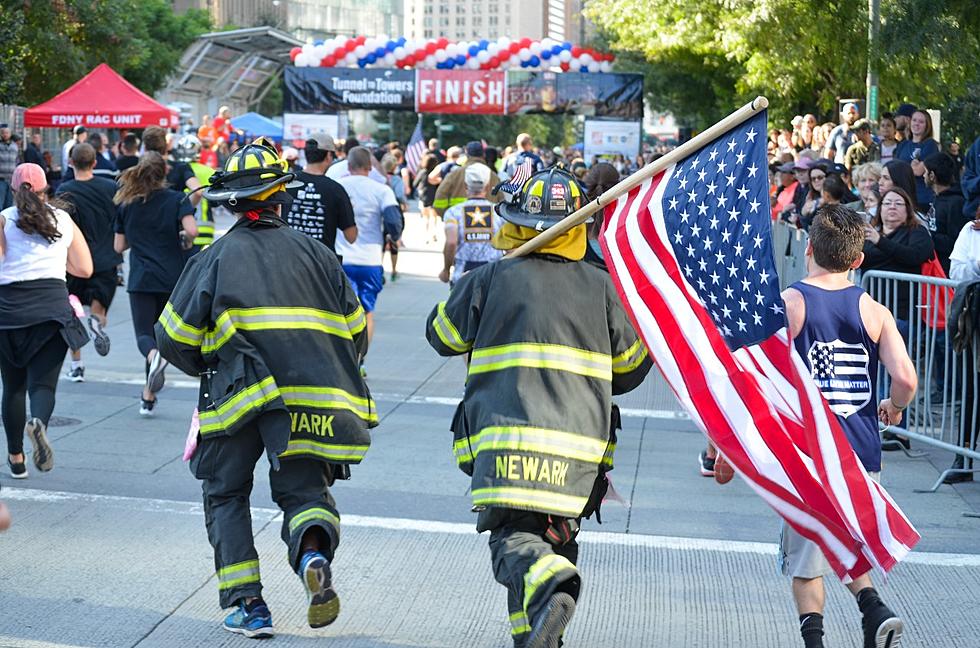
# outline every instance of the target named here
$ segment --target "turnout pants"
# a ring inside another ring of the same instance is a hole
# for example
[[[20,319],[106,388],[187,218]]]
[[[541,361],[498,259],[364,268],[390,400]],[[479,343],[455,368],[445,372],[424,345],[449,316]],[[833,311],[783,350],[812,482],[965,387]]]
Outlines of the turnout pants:
[[[559,591],[566,592],[577,600],[581,582],[577,568],[578,546],[575,538],[579,528],[579,520],[563,518],[532,512],[501,508],[490,508],[480,514],[478,531],[491,530],[489,543],[494,577],[508,589],[508,611],[515,648],[524,646],[535,620],[553,594]]]
[[[209,540],[214,550],[220,605],[224,608],[234,606],[239,599],[260,596],[262,590],[258,556],[254,546],[249,499],[253,484],[253,471],[256,463],[265,451],[257,426],[250,424],[233,435],[202,440],[191,462],[191,470],[202,483],[205,518]],[[284,514],[281,536],[287,546],[290,565],[293,571],[298,571],[303,537],[308,530],[315,529],[320,535],[321,552],[331,561],[339,541],[339,515],[328,489],[333,479],[330,465],[316,459],[298,457],[282,460],[279,471],[269,469],[272,497]]]

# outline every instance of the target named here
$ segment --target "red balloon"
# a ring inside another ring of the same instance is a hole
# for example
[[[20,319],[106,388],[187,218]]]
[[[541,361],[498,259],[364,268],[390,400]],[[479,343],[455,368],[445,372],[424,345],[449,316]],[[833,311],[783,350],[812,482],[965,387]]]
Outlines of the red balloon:
[[[563,61],[560,65],[562,71],[567,72],[571,69],[570,68],[569,63]]]
[[[431,42],[426,45],[425,49],[426,55],[431,55],[435,53],[439,49],[439,45],[435,42]]]
[[[403,59],[402,63],[407,67],[411,67],[415,65],[415,57],[410,55]]]
[[[341,59],[346,55],[347,51],[344,47],[337,47],[332,54],[336,59]]]
[[[441,38],[436,41],[439,49],[445,49],[449,43],[448,39],[444,38]]]
[[[613,62],[615,59],[616,58],[614,54],[610,53],[608,54],[607,55],[607,60],[611,62]]]
[[[321,62],[321,66],[326,67],[334,67],[336,64],[336,58],[332,56],[326,56]]]
[[[571,52],[572,56],[577,58],[577,57],[581,56],[584,51],[581,47],[577,46],[573,46],[571,50]]]
[[[487,62],[489,69],[494,69],[500,66],[501,62],[500,58],[495,56],[490,58]]]
[[[290,50],[290,59],[291,61],[295,61],[296,57],[301,53],[302,49],[301,47],[295,47]]]
[[[348,40],[344,47],[345,53],[352,53],[356,49],[357,45],[356,40],[352,39]]]
[[[366,36],[361,35],[355,38],[354,41],[358,46],[363,45],[366,41]]]
[[[516,54],[521,50],[522,46],[521,42],[514,42],[509,45],[509,50],[512,54]]]
[[[531,38],[530,38],[524,37],[526,38],[521,39],[520,44],[521,47],[526,48],[531,46],[532,42],[533,42]]]

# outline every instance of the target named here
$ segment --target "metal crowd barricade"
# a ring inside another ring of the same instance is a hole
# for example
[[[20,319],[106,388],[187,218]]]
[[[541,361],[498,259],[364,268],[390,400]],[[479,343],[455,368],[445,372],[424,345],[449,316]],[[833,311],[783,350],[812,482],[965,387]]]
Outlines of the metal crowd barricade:
[[[905,412],[905,427],[887,426],[884,431],[901,435],[922,444],[946,450],[966,459],[980,461],[980,455],[977,451],[978,388],[976,356],[980,335],[976,335],[972,346],[963,353],[956,353],[952,348],[951,339],[944,327],[954,294],[955,282],[945,279],[885,271],[867,271],[861,276],[861,285],[868,294],[892,312],[904,338],[919,379],[917,394]],[[890,380],[883,366],[878,366],[878,398],[888,394]],[[945,469],[932,488],[921,492],[935,492],[948,474],[956,473],[974,473],[980,469]]]
[[[808,237],[805,231],[782,221],[774,221],[772,227],[772,238],[775,264],[780,281],[780,288],[784,289],[793,283],[805,277],[807,273],[805,255]]]

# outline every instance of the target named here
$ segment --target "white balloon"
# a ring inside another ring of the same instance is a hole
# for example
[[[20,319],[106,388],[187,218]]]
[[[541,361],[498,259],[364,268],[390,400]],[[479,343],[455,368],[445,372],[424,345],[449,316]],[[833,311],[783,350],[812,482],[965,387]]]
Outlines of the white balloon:
[[[516,55],[512,55],[509,60],[510,66],[513,67],[519,67],[521,62],[520,56]]]
[[[576,58],[574,58],[569,61],[569,67],[571,71],[579,72],[582,66],[581,62]]]
[[[365,40],[364,45],[369,51],[373,51],[375,49],[379,46],[376,38],[370,37]]]
[[[475,70],[480,68],[481,63],[477,58],[473,57],[474,58],[468,58],[466,62],[466,67],[470,69],[474,69]]]
[[[600,71],[604,73],[608,73],[612,71],[612,66],[611,62],[607,61],[602,61],[600,64]]]
[[[520,61],[527,61],[532,57],[530,50],[526,48],[523,48],[519,50],[518,56]]]
[[[390,40],[388,35],[384,34],[383,34],[376,36],[376,40],[380,43],[375,47],[380,46],[384,46],[386,45],[388,40]]]
[[[584,53],[579,57],[583,65],[588,65],[594,62],[594,59],[592,55],[588,53]]]
[[[594,61],[588,64],[588,71],[591,73],[598,73],[600,70],[600,64]]]
[[[485,51],[488,52],[489,56],[492,57],[496,56],[500,51],[500,47],[498,43],[493,42],[490,43]]]
[[[491,54],[486,50],[482,50],[477,53],[476,60],[480,63],[486,63],[491,58]]]
[[[568,63],[572,58],[571,52],[567,50],[563,49],[558,55],[559,61]]]
[[[511,42],[510,38],[505,36],[501,36],[496,41],[500,48],[503,49],[508,48]]]
[[[400,60],[406,57],[407,53],[406,48],[400,46],[396,47],[392,53],[396,60]]]
[[[539,56],[542,51],[542,44],[539,42],[532,42],[529,49],[534,56]]]
[[[356,47],[353,53],[355,55],[356,59],[360,59],[365,57],[368,52],[368,48],[364,44]]]
[[[388,53],[382,59],[384,63],[388,66],[394,66],[397,60],[396,56],[392,53]]]
[[[327,47],[323,44],[314,46],[313,50],[313,54],[316,59],[320,60],[326,57],[328,52]]]
[[[449,56],[448,52],[445,50],[437,50],[434,55],[436,62],[441,63],[446,61]]]
[[[307,54],[301,51],[295,58],[294,62],[297,67],[306,67],[310,65],[308,61]]]
[[[424,63],[426,67],[430,69],[435,67],[437,62],[435,55],[427,55],[424,59]]]
[[[351,52],[351,53],[346,54],[343,60],[347,66],[354,66],[357,62],[357,57],[355,53]]]
[[[302,53],[307,54],[312,54],[314,50],[315,46],[311,43],[307,43],[303,45],[301,49]]]

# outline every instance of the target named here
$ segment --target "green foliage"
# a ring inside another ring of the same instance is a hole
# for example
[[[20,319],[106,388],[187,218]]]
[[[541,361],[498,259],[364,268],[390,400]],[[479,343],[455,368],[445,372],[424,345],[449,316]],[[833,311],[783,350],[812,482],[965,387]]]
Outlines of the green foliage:
[[[436,119],[444,126],[451,126],[453,130],[444,130],[442,134],[442,147],[454,145],[464,146],[467,142],[484,140],[490,145],[503,148],[514,143],[518,134],[526,132],[532,135],[536,144],[550,148],[557,145],[568,146],[576,141],[576,117],[567,115],[516,115],[512,116],[492,115],[433,115],[425,114],[423,120],[423,133],[426,139],[437,136]],[[393,112],[394,133],[390,136],[386,127],[373,134],[377,141],[397,140],[406,146],[416,125],[417,115],[410,112]],[[374,118],[378,124],[389,125],[389,111],[375,111]]]
[[[839,97],[864,97],[868,56],[868,19],[866,2],[827,0],[675,0],[657,3],[646,0],[591,0],[585,10],[614,48],[622,52],[617,68],[641,71],[646,75],[648,100],[655,110],[669,110],[691,125],[701,129],[759,93],[769,97],[773,122],[787,122],[793,115],[816,111],[823,118],[833,118]],[[944,109],[967,94],[980,56],[980,13],[976,9],[976,0],[881,0],[881,25],[879,45],[873,53],[879,72],[879,106],[893,106],[903,101]]]
[[[175,68],[183,52],[197,36],[211,28],[208,12],[195,10],[177,16],[168,0],[0,0],[2,18],[0,57],[0,103],[14,103],[30,106],[46,100],[68,87],[101,62],[107,63],[140,89],[150,94],[160,89]]]

